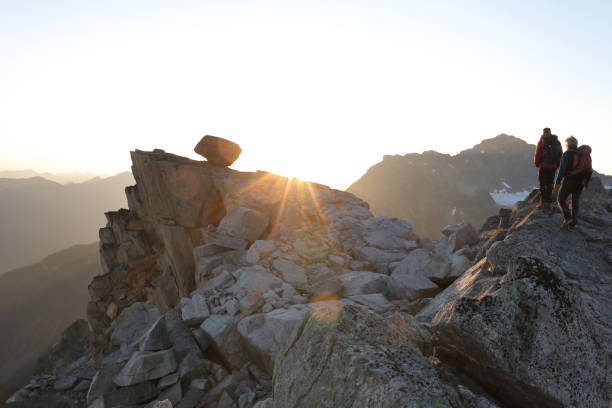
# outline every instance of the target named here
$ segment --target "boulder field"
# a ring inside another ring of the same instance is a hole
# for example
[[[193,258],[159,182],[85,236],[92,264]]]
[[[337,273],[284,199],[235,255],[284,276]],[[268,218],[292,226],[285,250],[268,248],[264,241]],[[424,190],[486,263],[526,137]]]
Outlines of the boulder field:
[[[264,172],[239,172],[226,167],[240,155],[239,146],[217,138],[200,144],[199,150],[215,159],[197,162],[159,150],[131,152],[136,185],[126,188],[129,208],[106,213],[108,224],[100,230],[100,256],[104,271],[89,284],[88,322],[76,322],[41,362],[38,374],[7,401],[6,407],[237,407],[242,408],[335,407],[607,407],[612,399],[612,197],[595,178],[583,196],[579,226],[572,233],[558,230],[563,218],[557,211],[535,209],[535,194],[492,217],[478,231],[468,223],[446,226],[439,241],[418,238],[406,220],[373,216],[367,203],[349,193]],[[233,152],[223,160],[218,157],[223,150]]]

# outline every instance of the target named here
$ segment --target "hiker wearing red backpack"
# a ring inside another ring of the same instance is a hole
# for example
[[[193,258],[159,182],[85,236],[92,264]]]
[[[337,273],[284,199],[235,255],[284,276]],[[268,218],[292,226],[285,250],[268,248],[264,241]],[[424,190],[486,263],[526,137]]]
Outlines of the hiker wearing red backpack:
[[[564,216],[564,222],[562,227],[572,231],[577,222],[580,194],[583,189],[587,190],[592,173],[591,149],[588,145],[583,145],[578,148],[578,140],[571,136],[566,139],[567,149],[563,155],[561,161],[555,184],[557,188],[562,181],[561,187],[558,193],[558,204]],[[571,194],[571,212],[568,207],[566,201]]]
[[[549,208],[553,200],[553,186],[555,173],[559,165],[562,154],[562,150],[561,145],[556,135],[551,134],[550,128],[544,128],[543,133],[537,145],[534,157],[534,164],[539,170],[538,175],[540,186],[540,202],[536,208]]]

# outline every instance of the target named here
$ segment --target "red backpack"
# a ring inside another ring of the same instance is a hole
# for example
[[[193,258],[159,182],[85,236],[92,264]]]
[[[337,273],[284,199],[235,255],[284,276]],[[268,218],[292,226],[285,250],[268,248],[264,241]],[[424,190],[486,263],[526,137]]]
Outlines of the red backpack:
[[[574,152],[572,162],[572,169],[566,172],[566,176],[571,176],[593,170],[592,169],[592,162],[590,154],[591,154],[592,150],[589,145],[582,145]]]

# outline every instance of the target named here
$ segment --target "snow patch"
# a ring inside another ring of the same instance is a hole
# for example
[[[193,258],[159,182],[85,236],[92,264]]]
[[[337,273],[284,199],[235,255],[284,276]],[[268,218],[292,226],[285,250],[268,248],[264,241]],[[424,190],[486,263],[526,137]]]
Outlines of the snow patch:
[[[453,208],[451,212],[451,216],[455,216],[457,208],[456,210],[456,206],[455,208]]]
[[[502,180],[502,184],[508,189],[511,189],[511,186],[507,184],[505,180]]]
[[[610,186],[606,185],[605,188],[606,189],[612,189],[612,185],[608,185]]]
[[[518,201],[520,201],[527,197],[532,190],[526,190],[518,192],[509,192],[505,189],[503,190],[496,190],[490,193],[491,198],[499,205],[506,207],[511,207]]]

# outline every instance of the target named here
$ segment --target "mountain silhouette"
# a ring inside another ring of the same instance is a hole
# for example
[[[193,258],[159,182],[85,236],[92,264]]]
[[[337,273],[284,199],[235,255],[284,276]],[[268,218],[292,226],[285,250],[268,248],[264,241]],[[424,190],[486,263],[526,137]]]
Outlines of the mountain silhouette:
[[[477,226],[482,224],[487,214],[494,213],[499,206],[512,207],[516,201],[524,199],[538,183],[537,170],[533,165],[535,146],[513,136],[502,134],[484,141],[453,156],[432,151],[402,155],[385,155],[382,161],[369,168],[363,176],[346,190],[369,202],[374,214],[402,218],[410,222],[418,234],[437,238],[445,225],[467,221]],[[595,172],[594,176],[600,177],[605,185],[612,185],[612,177],[601,175]]]
[[[109,208],[125,207],[127,203],[124,192],[124,187],[134,182],[131,173],[125,172],[106,178],[97,178],[87,182],[63,185],[40,177],[21,179],[0,179],[0,223],[3,227],[0,232],[0,274],[15,268],[37,262],[43,257],[62,249],[76,244],[92,242],[98,239],[97,229],[105,224],[104,212]]]

